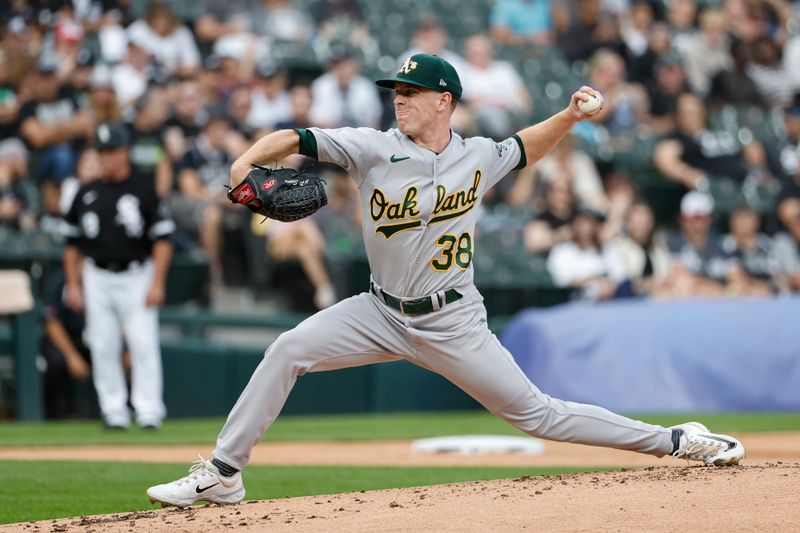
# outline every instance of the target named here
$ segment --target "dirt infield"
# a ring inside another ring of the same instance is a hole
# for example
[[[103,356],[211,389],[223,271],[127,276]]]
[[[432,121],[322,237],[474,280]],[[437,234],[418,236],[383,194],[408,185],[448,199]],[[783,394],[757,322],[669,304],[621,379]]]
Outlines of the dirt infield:
[[[546,441],[543,455],[507,454],[463,455],[453,454],[425,454],[413,452],[409,441],[351,441],[347,442],[286,442],[264,443],[254,447],[251,464],[310,465],[411,466],[613,466],[684,465],[685,461],[669,458],[660,459],[646,455],[610,449]],[[211,457],[211,446],[75,446],[71,447],[50,447],[0,448],[0,459],[111,461],[165,463],[190,463],[199,452],[205,457]],[[776,432],[737,435],[745,445],[749,462],[779,461],[800,463],[800,432]]]
[[[173,509],[45,521],[0,527],[0,531],[117,532],[192,532],[223,531],[252,532],[269,530],[278,532],[335,531],[363,532],[382,531],[678,531],[790,531],[799,529],[798,495],[800,491],[800,463],[770,463],[724,468],[702,467],[647,467],[636,470],[463,483],[406,489],[387,490],[251,502],[229,507],[206,506],[182,510]]]
[[[0,532],[120,532],[293,531],[337,531],[360,532],[385,531],[665,531],[787,531],[800,529],[800,432],[776,432],[739,435],[749,454],[743,466],[722,468],[694,466],[672,458],[659,459],[629,452],[550,442],[542,455],[506,454],[466,455],[413,453],[409,441],[268,443],[256,446],[251,463],[292,465],[505,466],[636,466],[634,470],[463,483],[425,487],[248,502],[232,507],[205,506],[183,510],[169,509],[43,521],[0,526]],[[189,463],[199,451],[210,457],[210,446],[87,446],[48,448],[0,448],[0,459],[49,459]]]

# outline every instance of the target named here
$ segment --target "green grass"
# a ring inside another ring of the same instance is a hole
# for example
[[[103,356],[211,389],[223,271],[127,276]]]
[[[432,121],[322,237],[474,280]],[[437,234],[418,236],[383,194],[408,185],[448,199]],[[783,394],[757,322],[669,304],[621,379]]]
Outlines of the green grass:
[[[68,517],[159,508],[149,503],[145,491],[148,486],[180,477],[186,473],[186,465],[92,462],[0,461],[0,471],[6,481],[0,484],[0,501],[14,504],[0,506],[0,524],[51,518]],[[249,466],[245,474],[247,499],[264,499],[388,488],[408,487],[464,481],[517,477],[524,475],[539,475],[594,471],[599,469],[583,468],[484,468],[319,467]]]
[[[486,412],[480,411],[469,412],[306,416],[280,417],[265,437],[272,441],[303,440],[371,440],[408,439],[461,434],[521,434],[515,428]],[[0,422],[0,446],[55,446],[62,445],[133,444],[164,445],[213,443],[224,422],[221,418],[207,419],[169,419],[160,432],[154,433],[133,429],[127,432],[107,432],[95,421],[31,423]],[[689,420],[699,420],[716,432],[773,431],[800,430],[800,412],[776,413],[689,414],[671,415],[634,415],[635,418],[666,426]]]
[[[138,510],[152,508],[143,491],[150,485],[184,476],[188,465],[56,461],[0,461],[0,501],[9,505],[0,505],[0,523]],[[393,488],[472,480],[585,471],[589,468],[480,468],[276,466],[250,466],[245,473],[249,500],[386,488]],[[473,412],[281,417],[269,432],[266,440],[284,441],[408,439],[457,434],[519,434],[518,430],[486,412]],[[0,422],[0,446],[49,446],[91,444],[141,444],[152,445],[213,443],[224,419],[170,419],[160,432],[154,433],[133,429],[127,432],[105,432],[97,421],[33,423]],[[639,415],[634,417],[662,425],[670,425],[689,420],[701,421],[717,432],[800,430],[800,413],[756,413],[669,415]]]

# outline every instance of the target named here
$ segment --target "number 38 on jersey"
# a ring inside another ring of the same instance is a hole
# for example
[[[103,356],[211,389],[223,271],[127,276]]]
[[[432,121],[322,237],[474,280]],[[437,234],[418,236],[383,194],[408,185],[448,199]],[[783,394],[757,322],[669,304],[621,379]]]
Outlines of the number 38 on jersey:
[[[437,255],[432,259],[430,263],[433,269],[439,272],[445,272],[450,270],[454,265],[462,270],[466,270],[469,266],[472,260],[473,254],[473,246],[471,234],[468,232],[464,232],[459,237],[451,234],[444,234],[436,241],[436,245],[439,249]]]

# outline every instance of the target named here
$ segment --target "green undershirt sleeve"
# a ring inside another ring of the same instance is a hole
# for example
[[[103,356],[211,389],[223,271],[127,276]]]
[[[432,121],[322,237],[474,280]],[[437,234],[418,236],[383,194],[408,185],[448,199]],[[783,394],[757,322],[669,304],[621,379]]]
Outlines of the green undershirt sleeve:
[[[516,133],[512,136],[519,146],[520,150],[520,158],[518,164],[514,168],[514,170],[519,170],[523,168],[527,165],[527,158],[522,140]]]
[[[299,154],[316,159],[318,159],[318,153],[317,142],[312,132],[304,128],[294,128],[294,130],[299,136],[300,141],[299,146]]]

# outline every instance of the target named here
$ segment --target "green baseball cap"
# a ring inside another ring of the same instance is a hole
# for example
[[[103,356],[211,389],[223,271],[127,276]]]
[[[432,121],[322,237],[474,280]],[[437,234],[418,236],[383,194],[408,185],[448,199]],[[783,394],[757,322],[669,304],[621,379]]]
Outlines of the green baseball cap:
[[[462,93],[462,87],[458,74],[453,66],[447,61],[439,56],[427,54],[415,54],[408,58],[399,69],[395,77],[376,80],[376,85],[387,88],[394,88],[396,83],[404,83],[441,92],[450,92],[455,99],[460,100]]]

